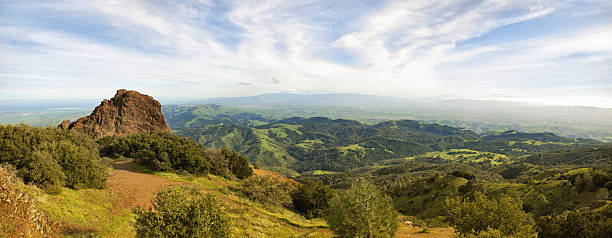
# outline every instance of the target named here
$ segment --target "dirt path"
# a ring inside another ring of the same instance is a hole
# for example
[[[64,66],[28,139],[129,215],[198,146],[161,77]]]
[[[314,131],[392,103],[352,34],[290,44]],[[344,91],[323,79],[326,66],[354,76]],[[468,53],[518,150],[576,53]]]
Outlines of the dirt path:
[[[118,211],[139,206],[143,208],[148,209],[151,205],[151,201],[155,196],[155,194],[165,187],[171,185],[180,185],[184,183],[149,174],[138,172],[131,169],[130,164],[134,161],[131,159],[115,163],[114,168],[107,183],[112,192],[118,194],[118,198],[113,205],[113,210]]]

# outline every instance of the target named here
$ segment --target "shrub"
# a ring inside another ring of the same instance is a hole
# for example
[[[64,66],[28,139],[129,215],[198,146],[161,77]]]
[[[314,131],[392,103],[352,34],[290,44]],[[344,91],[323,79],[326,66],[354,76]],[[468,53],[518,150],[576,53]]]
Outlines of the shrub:
[[[45,128],[22,125],[0,125],[0,163],[7,163],[15,166],[25,183],[33,183],[44,188],[50,188],[63,185],[73,188],[103,188],[106,184],[107,174],[106,169],[100,162],[99,151],[96,143],[90,138],[83,134],[72,131],[66,131],[55,128]]]
[[[102,138],[99,142],[101,145],[101,155],[116,158],[121,156],[134,158],[140,164],[153,170],[160,171],[186,171],[192,174],[199,175],[204,175],[208,174],[210,165],[205,155],[205,150],[203,146],[190,139],[178,136],[165,132],[156,132],[152,131],[117,138],[110,140],[106,138]]]
[[[450,173],[450,175],[452,175],[456,177],[462,177],[468,180],[471,180],[475,178],[476,176],[473,174],[469,172],[461,170],[457,170]]]
[[[537,226],[539,231],[538,237],[550,238],[563,237],[612,237],[612,220],[609,218],[612,217],[612,207],[609,205],[597,211],[587,209],[583,210],[570,211],[560,214],[549,216],[545,216],[538,218]]]
[[[249,165],[247,159],[235,151],[231,151],[227,149],[222,149],[222,152],[224,156],[228,162],[228,166],[231,172],[239,179],[243,179],[252,176],[253,172]]]
[[[25,164],[20,170],[18,174],[25,181],[34,181],[40,186],[44,188],[52,188],[56,186],[64,186],[66,181],[66,177],[61,167],[49,152],[43,151],[34,151],[32,156]]]
[[[361,181],[346,191],[336,194],[329,202],[329,207],[326,215],[326,219],[332,231],[333,231],[341,237],[393,237],[398,228],[397,218],[398,214],[394,209],[392,203],[391,198],[381,192],[373,185],[365,181]]]
[[[153,209],[148,211],[143,210],[139,208],[133,210],[136,215],[135,228],[138,237],[230,237],[230,220],[221,201],[215,195],[209,194],[203,194],[194,188],[180,187],[168,187],[157,194],[156,198],[153,202]]]
[[[283,206],[288,208],[292,204],[292,200],[290,194],[295,188],[294,185],[277,176],[253,176],[243,181],[238,190],[246,197],[253,201],[258,202],[269,208]]]
[[[445,209],[448,214],[447,221],[454,226],[456,230],[463,234],[477,234],[483,231],[499,230],[505,236],[516,236],[525,237],[532,236],[533,233],[531,217],[522,210],[522,202],[505,195],[493,198],[489,198],[479,192],[475,192],[474,198],[458,199],[450,199],[446,201]]]
[[[324,215],[324,211],[328,208],[328,202],[331,198],[332,194],[330,188],[326,186],[320,181],[306,181],[303,185],[299,186],[295,191],[291,193],[293,208],[300,213],[304,215],[308,218],[321,217]]]
[[[108,137],[102,138],[98,141],[101,147],[101,154],[112,158],[129,157],[136,159],[138,163],[150,169],[158,171],[163,171],[186,172],[197,175],[205,175],[211,172],[215,174],[230,178],[236,177],[242,179],[252,175],[252,169],[250,168],[247,160],[236,152],[225,149],[221,150],[206,150],[204,146],[190,139],[165,132],[146,132],[118,138],[112,138]]]

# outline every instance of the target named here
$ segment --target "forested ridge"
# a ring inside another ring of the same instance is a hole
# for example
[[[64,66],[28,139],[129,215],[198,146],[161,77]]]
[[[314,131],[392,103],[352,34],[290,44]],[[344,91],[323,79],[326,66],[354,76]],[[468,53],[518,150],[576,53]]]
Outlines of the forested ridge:
[[[605,144],[596,140],[564,138],[550,133],[523,133],[512,130],[481,135],[468,130],[442,125],[425,123],[411,120],[387,121],[372,125],[364,124],[354,120],[332,119],[320,117],[312,118],[292,118],[280,120],[257,126],[247,126],[228,123],[209,124],[201,127],[185,127],[174,130],[178,134],[189,137],[211,148],[232,148],[247,157],[251,163],[281,172],[290,173],[320,170],[340,172],[364,166],[372,165],[381,161],[413,157],[436,151],[466,149],[511,157],[517,157],[533,153],[578,148],[584,148]]]

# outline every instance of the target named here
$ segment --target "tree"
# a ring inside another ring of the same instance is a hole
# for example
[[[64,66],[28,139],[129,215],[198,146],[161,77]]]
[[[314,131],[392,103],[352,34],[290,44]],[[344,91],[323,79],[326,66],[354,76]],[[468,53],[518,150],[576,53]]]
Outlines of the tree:
[[[328,202],[331,198],[332,194],[330,188],[326,186],[320,181],[305,181],[302,185],[298,187],[295,191],[291,193],[292,200],[294,209],[308,218],[320,217],[324,215],[324,211],[328,208]]]
[[[329,202],[329,207],[327,212],[326,219],[331,229],[341,237],[393,237],[398,228],[397,217],[398,213],[394,210],[391,198],[378,190],[374,185],[362,180],[344,192],[337,193]]]
[[[612,206],[607,206],[597,210],[583,209],[585,210],[568,211],[561,214],[556,214],[549,216],[545,216],[539,217],[537,223],[539,232],[538,237],[550,238],[565,237],[612,237],[612,221],[610,218],[612,215]]]
[[[64,186],[77,189],[84,188],[102,188],[106,187],[107,168],[101,164],[97,144],[90,138],[84,134],[73,131],[61,130],[57,128],[45,128],[22,125],[0,125],[0,163],[9,163],[19,171],[19,176],[27,183],[32,183],[46,189]]]
[[[254,176],[244,180],[236,189],[246,197],[253,201],[258,202],[269,208],[279,207],[283,206],[289,208],[292,203],[291,193],[295,188],[295,186],[280,176],[275,176],[269,175],[267,176]]]
[[[252,176],[253,172],[249,165],[249,164],[246,158],[242,156],[234,150],[222,149],[222,152],[225,157],[228,161],[228,166],[231,172],[239,179],[243,179]]]
[[[522,210],[522,202],[505,195],[489,198],[480,192],[476,192],[473,198],[459,199],[451,199],[446,201],[445,209],[448,214],[446,220],[458,230],[461,234],[477,234],[483,232],[490,232],[498,229],[504,236],[529,237],[533,236],[533,222],[530,216]]]
[[[153,209],[148,211],[138,208],[133,211],[136,215],[135,229],[138,237],[230,237],[230,220],[221,201],[214,195],[210,194],[203,194],[198,190],[194,188],[182,187],[168,187],[157,194],[156,198],[153,202]]]

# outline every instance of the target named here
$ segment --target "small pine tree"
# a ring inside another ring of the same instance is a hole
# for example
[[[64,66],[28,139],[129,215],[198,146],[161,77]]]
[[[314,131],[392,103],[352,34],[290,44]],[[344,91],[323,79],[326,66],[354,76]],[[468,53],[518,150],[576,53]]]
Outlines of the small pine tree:
[[[393,237],[398,229],[397,217],[398,213],[394,210],[391,198],[381,192],[373,185],[365,181],[360,181],[345,192],[338,193],[330,200],[328,209],[326,219],[330,227],[335,233],[341,237]]]

